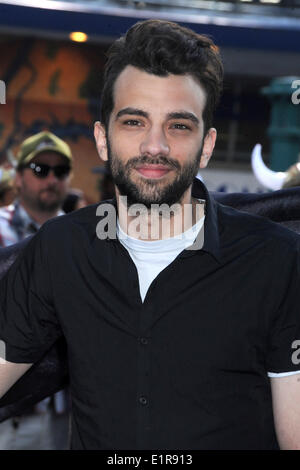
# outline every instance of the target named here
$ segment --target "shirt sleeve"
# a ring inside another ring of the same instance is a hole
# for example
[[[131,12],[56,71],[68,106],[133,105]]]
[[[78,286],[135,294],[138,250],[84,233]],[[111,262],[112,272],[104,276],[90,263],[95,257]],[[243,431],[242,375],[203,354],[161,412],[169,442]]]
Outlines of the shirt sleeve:
[[[280,272],[275,273],[276,276],[281,276],[282,281],[285,285],[284,295],[281,301],[279,309],[273,317],[270,327],[269,345],[266,364],[269,377],[277,377],[289,375],[300,371],[300,308],[299,303],[300,281],[300,244],[298,240],[295,245],[290,254],[285,259]]]
[[[5,357],[7,361],[18,363],[33,363],[39,360],[52,345],[62,334],[53,303],[52,288],[50,275],[47,262],[47,252],[46,245],[43,241],[43,227],[25,248],[0,282],[0,339],[4,345]]]

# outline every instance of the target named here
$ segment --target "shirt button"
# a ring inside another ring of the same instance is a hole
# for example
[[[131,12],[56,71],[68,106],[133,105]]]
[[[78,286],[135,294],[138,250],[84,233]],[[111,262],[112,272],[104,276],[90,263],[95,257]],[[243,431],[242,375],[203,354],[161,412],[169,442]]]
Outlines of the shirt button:
[[[140,397],[139,398],[139,403],[144,406],[148,404],[148,401],[146,397],[142,396]]]
[[[140,343],[143,345],[147,345],[148,343],[148,339],[144,337],[141,337],[140,339]]]

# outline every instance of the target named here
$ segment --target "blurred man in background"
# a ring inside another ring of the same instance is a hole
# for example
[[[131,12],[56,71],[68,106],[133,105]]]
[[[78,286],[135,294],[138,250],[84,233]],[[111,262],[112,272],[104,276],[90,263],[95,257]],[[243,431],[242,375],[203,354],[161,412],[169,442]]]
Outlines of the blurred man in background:
[[[62,206],[69,188],[72,165],[72,156],[70,147],[62,140],[50,132],[44,131],[30,137],[23,142],[17,156],[15,183],[17,197],[13,203],[5,207],[0,208],[0,247],[9,246],[23,240],[37,232],[43,223],[55,216],[63,215]],[[25,414],[0,424],[0,450],[37,449],[60,449],[67,446],[67,417],[65,412],[66,406],[66,396],[64,392],[58,392],[54,397],[45,399]]]
[[[72,156],[70,148],[66,143],[50,132],[41,132],[25,140],[22,144],[17,157],[16,179],[15,184],[18,196],[14,203],[0,209],[0,246],[8,246],[18,242],[35,233],[43,223],[53,217],[63,214],[61,208],[69,187],[72,162]]]

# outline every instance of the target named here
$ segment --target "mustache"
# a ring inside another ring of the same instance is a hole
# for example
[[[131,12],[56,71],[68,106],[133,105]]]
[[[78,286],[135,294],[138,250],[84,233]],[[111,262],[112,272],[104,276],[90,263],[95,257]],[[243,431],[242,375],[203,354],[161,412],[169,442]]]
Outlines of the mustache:
[[[181,167],[177,160],[163,156],[152,156],[152,157],[144,155],[145,156],[134,157],[129,160],[126,164],[126,169],[131,169],[144,164],[160,165],[164,165],[179,170]]]
[[[41,191],[40,189],[40,194],[42,194],[44,192],[52,192],[56,194],[58,194],[58,191],[56,187],[54,186],[49,186],[45,188],[44,187]]]

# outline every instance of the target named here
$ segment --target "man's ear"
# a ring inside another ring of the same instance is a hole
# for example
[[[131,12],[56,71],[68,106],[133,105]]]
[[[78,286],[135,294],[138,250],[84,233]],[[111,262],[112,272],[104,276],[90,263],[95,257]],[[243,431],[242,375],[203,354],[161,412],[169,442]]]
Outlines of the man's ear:
[[[212,155],[216,140],[217,134],[217,132],[215,128],[210,128],[207,133],[204,139],[204,141],[202,153],[200,161],[199,168],[205,168],[207,165]]]
[[[96,121],[94,125],[94,134],[97,150],[100,157],[103,161],[107,161],[108,159],[107,146],[106,136],[106,132],[104,126],[99,122],[101,121]]]

